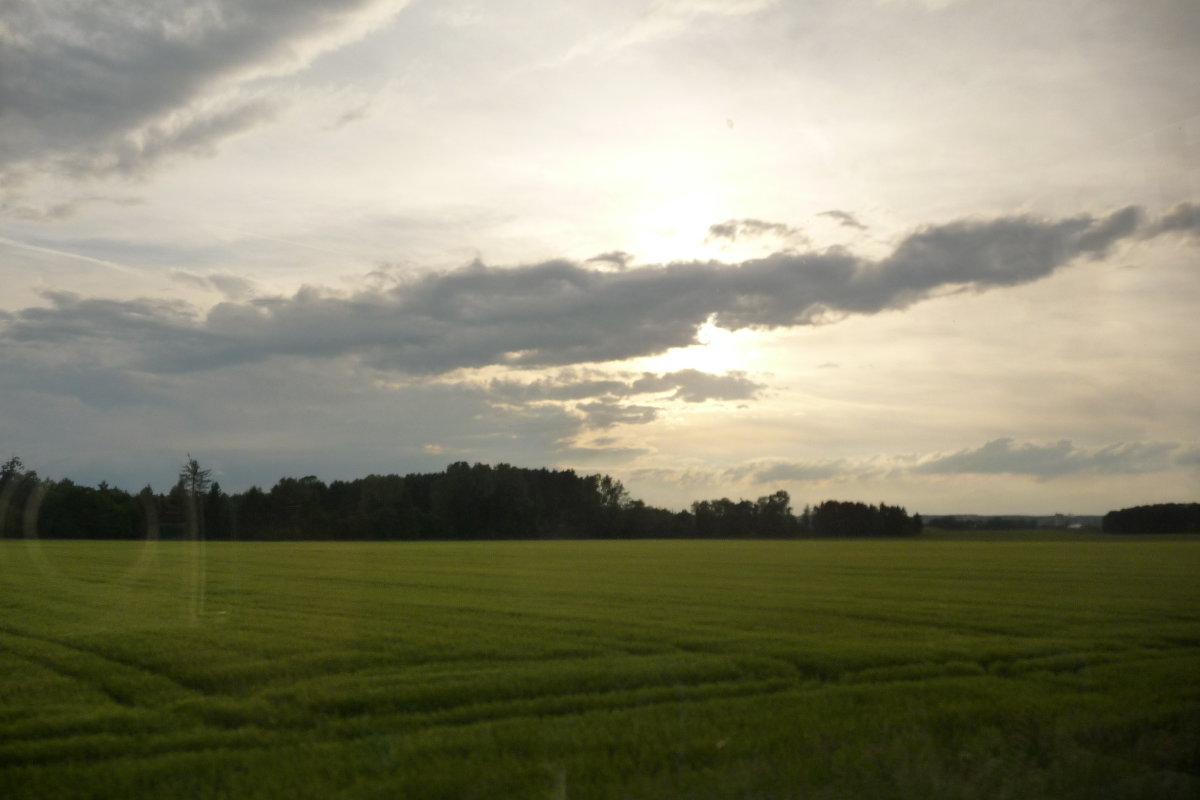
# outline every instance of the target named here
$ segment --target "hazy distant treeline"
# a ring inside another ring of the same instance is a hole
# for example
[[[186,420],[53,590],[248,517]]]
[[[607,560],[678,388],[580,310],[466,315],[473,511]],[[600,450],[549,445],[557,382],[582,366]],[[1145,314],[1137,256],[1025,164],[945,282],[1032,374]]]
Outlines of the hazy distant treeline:
[[[459,462],[438,473],[378,475],[326,484],[314,476],[282,478],[269,491],[254,487],[239,494],[226,494],[190,456],[172,490],[162,495],[147,487],[135,495],[103,483],[94,489],[65,480],[43,480],[14,458],[0,468],[0,535],[51,538],[205,538],[215,540],[374,540],[608,538],[767,538],[881,536],[913,536],[922,529],[919,515],[910,517],[903,507],[831,501],[793,513],[788,492],[781,491],[753,500],[704,500],[676,513],[631,498],[620,482],[603,475],[580,475],[571,470],[532,469]]]
[[[1167,503],[1132,507],[1113,511],[1106,514],[1102,521],[1102,530],[1106,532],[1128,534],[1151,533],[1200,533],[1200,503]]]
[[[963,530],[998,531],[1025,530],[1039,527],[1039,518],[1030,516],[1015,516],[965,517],[950,515],[930,518],[925,523],[931,527],[957,531]]]

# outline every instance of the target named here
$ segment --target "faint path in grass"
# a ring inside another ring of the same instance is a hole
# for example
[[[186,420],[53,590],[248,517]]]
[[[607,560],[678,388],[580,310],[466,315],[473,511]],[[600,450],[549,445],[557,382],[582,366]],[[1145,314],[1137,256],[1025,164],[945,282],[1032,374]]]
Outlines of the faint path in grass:
[[[140,663],[115,659],[111,656],[61,640],[0,627],[0,646],[17,655],[100,690],[116,704],[127,707],[154,706],[177,701],[193,695],[195,691],[162,673],[152,671]]]

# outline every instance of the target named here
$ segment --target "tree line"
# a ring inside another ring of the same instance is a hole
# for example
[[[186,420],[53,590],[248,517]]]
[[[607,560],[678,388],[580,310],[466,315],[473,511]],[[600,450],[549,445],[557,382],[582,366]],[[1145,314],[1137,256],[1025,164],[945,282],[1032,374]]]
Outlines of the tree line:
[[[157,494],[148,486],[135,494],[102,483],[93,489],[68,480],[44,480],[14,457],[0,468],[0,535],[11,537],[126,539],[139,538],[238,540],[401,540],[619,538],[759,538],[915,536],[922,530],[920,515],[910,516],[903,507],[828,500],[794,514],[788,493],[781,490],[754,500],[706,499],[677,512],[651,506],[630,497],[621,482],[606,475],[581,475],[572,470],[537,469],[458,462],[437,473],[393,474],[326,483],[314,476],[284,477],[268,490],[255,487],[229,495],[189,453],[170,491]]]
[[[927,523],[931,527],[952,531],[1005,531],[1034,529],[1039,526],[1038,518],[1030,516],[1014,516],[962,517],[950,515],[930,518]]]
[[[1168,533],[1200,533],[1200,503],[1167,503],[1131,507],[1108,512],[1102,519],[1102,528],[1103,532],[1125,534]]]

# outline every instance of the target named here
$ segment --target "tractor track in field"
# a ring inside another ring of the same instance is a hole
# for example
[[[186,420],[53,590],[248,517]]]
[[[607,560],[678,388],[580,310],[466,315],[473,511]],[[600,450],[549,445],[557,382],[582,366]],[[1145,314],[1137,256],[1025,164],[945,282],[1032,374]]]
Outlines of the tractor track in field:
[[[129,708],[147,707],[151,702],[158,704],[162,700],[144,701],[138,699],[139,692],[115,686],[113,681],[104,682],[103,673],[114,673],[114,678],[129,677],[144,681],[148,678],[158,684],[158,689],[185,696],[201,694],[200,690],[186,685],[174,677],[136,662],[120,659],[93,649],[45,636],[40,636],[0,625],[0,646],[17,656],[38,664],[58,674],[93,686],[111,699],[115,704]],[[57,649],[72,654],[76,659],[80,656],[94,665],[91,670],[84,665],[72,666],[44,651]],[[34,643],[34,648],[43,652],[32,652],[27,648],[4,646],[5,638],[12,640],[23,640]]]
[[[41,752],[14,750],[0,746],[0,769],[13,766],[51,766],[62,761],[95,762],[123,758],[150,758],[205,751],[234,749],[240,751],[336,746],[350,741],[363,742],[384,736],[398,741],[408,736],[445,730],[465,730],[472,727],[532,720],[549,720],[592,713],[611,713],[677,705],[687,700],[675,686],[662,685],[657,695],[629,702],[587,704],[587,700],[617,695],[620,691],[546,694],[520,700],[489,703],[466,703],[432,712],[397,714],[372,719],[369,730],[362,730],[359,720],[351,716],[328,725],[314,727],[252,728],[224,732],[217,738],[211,728],[194,731],[192,742],[151,744],[139,733],[95,733],[65,741],[54,739],[41,742]],[[731,684],[726,690],[704,695],[698,702],[774,695],[793,689],[795,685],[779,682],[770,686],[739,687]],[[556,706],[532,711],[519,706],[546,703]],[[718,684],[694,684],[687,687],[693,691]],[[239,736],[246,737],[246,741],[235,741]]]
[[[146,732],[95,732],[76,737],[0,745],[0,768],[16,766],[50,766],[65,761],[99,761],[128,758],[145,759],[214,750],[246,751],[333,746],[350,741],[389,739],[395,747],[406,737],[439,730],[464,730],[474,726],[499,725],[525,720],[549,720],[600,713],[616,713],[685,704],[766,697],[792,692],[851,691],[873,686],[944,679],[1019,678],[1026,672],[1047,671],[1057,674],[1073,674],[1099,664],[1171,657],[1191,648],[1166,648],[1123,652],[1114,660],[1114,651],[1069,651],[1079,660],[1073,663],[1053,663],[1058,653],[990,661],[980,674],[887,675],[888,671],[912,668],[949,666],[953,661],[908,661],[843,672],[832,678],[813,680],[811,675],[760,678],[746,683],[730,680],[689,683],[673,681],[590,692],[553,691],[525,696],[472,702],[469,697],[460,703],[411,711],[393,707],[378,715],[370,702],[362,702],[363,708],[318,724],[246,725],[220,730],[207,725],[180,732],[181,741],[147,742]],[[0,629],[0,636],[22,638],[94,657],[97,661],[171,680],[148,669],[45,638]],[[9,650],[21,658],[44,665],[64,675],[96,685],[85,677],[86,671],[61,668],[49,658],[31,658],[25,651]],[[150,705],[127,702],[105,691],[125,708],[146,708]],[[1004,668],[1021,664],[1025,668],[1013,674]],[[178,689],[197,695],[178,683]]]

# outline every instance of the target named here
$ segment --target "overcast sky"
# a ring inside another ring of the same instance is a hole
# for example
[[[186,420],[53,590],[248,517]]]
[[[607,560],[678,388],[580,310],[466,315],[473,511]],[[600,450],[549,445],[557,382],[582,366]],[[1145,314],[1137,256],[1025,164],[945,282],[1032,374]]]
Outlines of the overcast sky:
[[[921,513],[1098,513],[1132,504],[1199,499],[1200,457],[1200,5],[1192,0],[811,0],[422,1],[418,0],[5,1],[0,16],[0,451],[47,476],[165,490],[189,451],[230,491],[313,473],[325,480],[438,469],[459,460],[608,472],[644,501],[679,509],[695,499],[789,491],[796,507],[829,499],[898,503]]]

